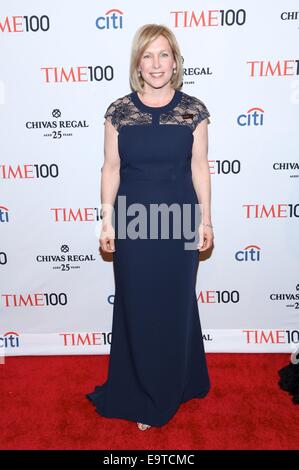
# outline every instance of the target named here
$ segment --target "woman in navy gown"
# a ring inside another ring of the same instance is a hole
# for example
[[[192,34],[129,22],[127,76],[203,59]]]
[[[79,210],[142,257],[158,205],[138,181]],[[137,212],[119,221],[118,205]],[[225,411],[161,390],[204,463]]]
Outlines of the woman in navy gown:
[[[210,176],[207,157],[209,112],[201,100],[180,90],[182,82],[182,67],[181,54],[176,39],[171,30],[163,25],[148,24],[141,27],[135,35],[131,56],[130,81],[134,91],[113,101],[106,110],[104,154],[101,183],[102,225],[100,248],[105,252],[113,253],[115,289],[109,369],[107,381],[86,395],[102,416],[134,420],[142,431],[152,426],[160,427],[169,421],[181,404],[191,399],[205,397],[210,389],[210,384],[195,288],[200,252],[211,248],[214,238],[210,211],[211,189]],[[150,210],[153,206],[161,208],[159,213]]]

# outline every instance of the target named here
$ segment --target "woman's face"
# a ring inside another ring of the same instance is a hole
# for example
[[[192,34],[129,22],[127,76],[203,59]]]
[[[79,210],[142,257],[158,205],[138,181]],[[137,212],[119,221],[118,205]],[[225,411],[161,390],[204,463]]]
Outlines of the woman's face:
[[[169,82],[173,74],[173,70],[176,66],[173,54],[169,42],[165,37],[161,35],[155,40],[151,42],[141,56],[138,69],[140,71],[145,83],[154,88],[161,88]]]

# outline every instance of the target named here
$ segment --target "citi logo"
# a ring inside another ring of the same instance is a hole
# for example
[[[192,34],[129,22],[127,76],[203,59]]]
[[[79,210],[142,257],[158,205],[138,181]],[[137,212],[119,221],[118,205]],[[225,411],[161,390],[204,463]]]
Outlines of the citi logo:
[[[0,348],[12,348],[19,347],[19,334],[15,332],[11,331],[6,333],[2,336],[0,336]]]
[[[116,9],[112,9],[103,14],[106,16],[101,16],[97,18],[95,23],[97,28],[102,30],[105,29],[123,29],[123,12],[120,10]]]
[[[248,245],[242,250],[236,252],[235,257],[236,261],[248,262],[251,261],[260,261],[260,252],[261,248],[259,246],[255,245]]]
[[[9,215],[8,208],[7,208],[4,206],[0,206],[0,223],[8,223],[9,221]]]
[[[255,107],[250,109],[244,114],[240,114],[237,119],[237,121],[238,125],[243,126],[263,126],[264,122],[264,112],[263,108]]]

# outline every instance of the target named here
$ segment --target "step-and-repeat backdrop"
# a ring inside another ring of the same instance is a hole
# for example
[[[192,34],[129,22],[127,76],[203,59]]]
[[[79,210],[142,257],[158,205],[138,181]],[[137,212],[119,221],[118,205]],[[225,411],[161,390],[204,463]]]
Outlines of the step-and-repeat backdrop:
[[[209,129],[209,160],[212,185],[212,219],[215,237],[212,254],[201,254],[197,282],[198,303],[207,352],[289,352],[297,346],[299,335],[298,219],[299,215],[298,164],[299,71],[298,40],[299,14],[297,1],[260,0],[184,1],[171,0],[143,2],[125,1],[72,1],[2,0],[0,16],[0,127],[1,131],[0,192],[0,355],[108,354],[110,350],[114,294],[113,258],[103,259],[98,250],[98,233],[100,198],[100,179],[103,160],[104,114],[110,102],[132,91],[129,85],[129,65],[132,40],[137,28],[146,23],[162,23],[171,28],[180,44],[184,67],[183,91],[204,101],[211,114]]]

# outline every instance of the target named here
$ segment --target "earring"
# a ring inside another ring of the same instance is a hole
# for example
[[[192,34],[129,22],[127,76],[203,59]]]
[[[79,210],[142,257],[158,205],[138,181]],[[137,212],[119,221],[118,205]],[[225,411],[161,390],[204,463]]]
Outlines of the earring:
[[[176,74],[176,69],[173,69],[173,73]]]

